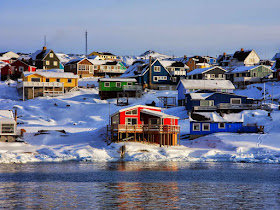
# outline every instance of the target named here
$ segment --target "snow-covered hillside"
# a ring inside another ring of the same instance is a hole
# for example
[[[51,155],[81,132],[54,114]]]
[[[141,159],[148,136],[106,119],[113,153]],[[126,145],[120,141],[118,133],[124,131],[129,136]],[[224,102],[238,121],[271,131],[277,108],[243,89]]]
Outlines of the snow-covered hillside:
[[[98,93],[98,88],[87,88],[87,84],[97,86],[97,78],[81,80],[79,85],[85,87],[76,92],[68,93],[63,96],[52,98],[35,98],[34,100],[20,101],[14,83],[0,82],[0,109],[12,109],[17,108],[18,112],[18,128],[24,128],[27,132],[24,136],[25,143],[0,143],[0,162],[9,163],[48,161],[64,161],[68,160],[91,161],[116,161],[120,160],[119,148],[125,143],[114,143],[108,146],[105,142],[106,136],[106,126],[109,120],[109,115],[124,107],[116,107],[116,99],[104,100],[100,100]],[[278,128],[280,125],[280,112],[274,104],[274,110],[269,118],[267,111],[262,110],[244,111],[245,119],[245,123],[250,123],[257,122],[261,125],[265,125],[265,134],[235,134],[225,133],[213,134],[190,141],[186,138],[189,131],[189,123],[187,113],[182,106],[163,110],[166,113],[180,117],[179,124],[181,127],[181,146],[171,147],[143,144],[131,142],[126,144],[126,153],[124,159],[126,161],[237,161],[252,162],[279,163],[280,159],[280,133]],[[155,100],[159,106],[160,104],[156,97],[165,95],[172,96],[177,96],[176,91],[149,91],[143,95],[142,99],[129,99],[130,106],[138,104],[144,104],[148,100]],[[236,93],[253,97],[262,97],[261,85],[250,85],[246,90],[236,90]],[[280,83],[276,83],[273,87],[274,96],[279,99],[280,95]],[[267,95],[272,94],[272,84],[266,83]],[[40,134],[39,130],[47,130]],[[65,133],[58,132],[65,129]]]

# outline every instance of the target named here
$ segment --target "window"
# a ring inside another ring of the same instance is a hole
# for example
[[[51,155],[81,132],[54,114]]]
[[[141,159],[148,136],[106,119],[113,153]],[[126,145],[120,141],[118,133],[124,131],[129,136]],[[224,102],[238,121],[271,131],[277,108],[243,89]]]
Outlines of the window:
[[[49,82],[51,80],[47,79],[46,78],[46,82]]]
[[[223,78],[224,77],[223,74],[219,74],[219,78]]]
[[[257,77],[257,73],[255,72],[253,72],[253,77]]]
[[[154,66],[154,72],[160,72],[161,70],[160,71],[160,66]]]
[[[240,105],[241,103],[241,99],[239,98],[231,98],[231,102],[230,100],[231,104],[233,104]]]
[[[111,66],[108,66],[107,69],[110,70],[111,70]]]
[[[57,82],[60,82],[60,79],[56,79]]]
[[[126,123],[125,121],[126,125],[136,125],[137,123],[137,118],[127,118],[125,119]]]
[[[200,123],[193,123],[193,131],[200,131]]]
[[[200,106],[214,106],[214,101],[212,100],[200,100]]]
[[[211,78],[214,79],[215,78],[215,74],[211,74]]]
[[[78,70],[81,71],[89,71],[89,65],[85,65],[81,64],[79,65],[78,66]]]
[[[50,58],[53,58],[53,53],[50,53]]]
[[[48,61],[46,61],[46,65],[50,65],[50,62]]]
[[[23,66],[19,66],[19,71],[22,72],[24,71],[24,67]]]
[[[156,125],[160,124],[159,121],[160,120],[156,118],[152,118],[150,119],[149,120],[149,124],[152,125]]]
[[[95,65],[94,68],[94,70],[97,70],[98,68],[99,67]]]
[[[40,82],[40,78],[31,78],[31,81],[34,82]]]
[[[225,129],[225,123],[218,123],[218,128],[221,129]]]
[[[172,69],[174,68],[169,67],[167,69],[169,72],[174,70]]]
[[[110,87],[110,83],[109,82],[105,82],[104,85],[104,87]]]
[[[210,123],[203,123],[202,126],[202,130],[205,131],[210,131]]]
[[[68,83],[72,83],[72,79],[68,79],[67,81]]]
[[[138,112],[137,109],[133,109],[133,110],[126,111],[125,114],[128,115],[137,115]]]
[[[175,78],[174,76],[172,79],[173,82],[176,82],[177,80],[176,76]]]
[[[154,77],[154,81],[158,81],[158,77],[154,76],[153,79]]]
[[[14,133],[14,124],[2,124],[2,133]]]
[[[131,82],[127,82],[127,85],[130,86],[133,84]]]
[[[112,118],[112,124],[119,124],[119,115],[118,114],[114,116]]]
[[[121,82],[116,82],[116,87],[120,88],[121,86]]]
[[[57,66],[57,61],[53,61],[53,65],[56,66]]]

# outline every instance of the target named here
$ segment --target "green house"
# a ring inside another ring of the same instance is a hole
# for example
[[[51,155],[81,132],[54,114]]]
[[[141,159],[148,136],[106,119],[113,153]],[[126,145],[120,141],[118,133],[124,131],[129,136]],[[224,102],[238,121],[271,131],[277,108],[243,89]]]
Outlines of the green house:
[[[129,97],[136,97],[138,93],[142,91],[142,87],[137,84],[137,80],[133,78],[103,78],[99,79],[99,95],[101,99],[116,98],[118,95],[118,93],[122,93],[124,92],[128,93]]]

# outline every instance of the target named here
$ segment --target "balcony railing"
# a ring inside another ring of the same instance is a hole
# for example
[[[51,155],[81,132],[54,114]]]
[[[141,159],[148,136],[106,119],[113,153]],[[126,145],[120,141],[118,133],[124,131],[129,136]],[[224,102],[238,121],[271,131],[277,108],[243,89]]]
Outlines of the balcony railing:
[[[18,88],[27,87],[63,87],[63,83],[59,82],[28,82],[24,81],[18,84]]]
[[[123,88],[124,91],[142,91],[142,86],[138,85],[124,85]]]
[[[193,109],[195,111],[206,111],[223,110],[223,109],[226,110],[230,109],[241,110],[250,110],[261,109],[261,105],[259,104],[235,104],[225,103],[221,103],[216,106],[194,106]]]
[[[132,133],[137,132],[144,133],[150,132],[167,133],[179,133],[180,131],[180,126],[178,125],[139,125],[132,125],[116,124],[112,124],[110,128],[112,132],[119,132]]]
[[[217,110],[217,106],[194,106],[193,109],[195,111],[197,111],[210,110],[208,111],[213,110]]]
[[[261,78],[257,77],[235,77],[234,80],[234,82],[260,82],[261,80]]]

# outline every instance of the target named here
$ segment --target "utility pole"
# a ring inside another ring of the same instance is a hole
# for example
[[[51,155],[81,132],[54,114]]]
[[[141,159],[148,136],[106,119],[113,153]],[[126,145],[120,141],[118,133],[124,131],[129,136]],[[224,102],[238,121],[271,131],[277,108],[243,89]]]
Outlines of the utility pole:
[[[88,33],[86,29],[85,36],[85,54],[86,58],[88,54],[87,53],[87,45],[88,47],[87,41],[87,37]]]
[[[152,64],[151,66],[152,62],[151,56],[149,56],[149,89],[152,89],[151,85],[152,87]]]

